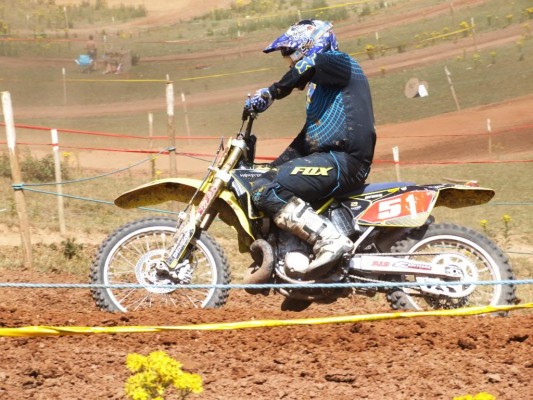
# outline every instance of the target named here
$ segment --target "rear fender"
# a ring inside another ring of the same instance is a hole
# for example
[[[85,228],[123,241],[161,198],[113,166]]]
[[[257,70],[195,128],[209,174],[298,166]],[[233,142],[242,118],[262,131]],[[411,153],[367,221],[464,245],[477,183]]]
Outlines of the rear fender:
[[[494,197],[495,193],[493,189],[470,186],[458,185],[441,185],[445,187],[438,189],[438,197],[434,207],[442,206],[454,209],[484,204],[489,202]]]
[[[169,178],[151,182],[133,189],[124,193],[115,199],[114,204],[121,208],[128,209],[140,207],[151,206],[170,201],[175,201],[188,203],[196,191],[200,189],[198,194],[195,199],[194,204],[199,204],[208,185],[206,184],[202,185],[202,181],[196,179],[184,178]],[[225,223],[237,230],[239,242],[239,249],[242,253],[248,251],[249,246],[254,240],[250,223],[234,195],[227,190],[223,190],[213,206],[218,213],[219,218]]]

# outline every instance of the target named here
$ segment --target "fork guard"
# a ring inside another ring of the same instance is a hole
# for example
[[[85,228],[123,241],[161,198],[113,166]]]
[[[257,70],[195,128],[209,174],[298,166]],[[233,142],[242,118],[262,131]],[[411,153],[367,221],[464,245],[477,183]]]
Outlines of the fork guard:
[[[122,194],[114,200],[114,204],[120,208],[127,209],[156,205],[170,201],[175,201],[188,203],[194,194],[199,188],[199,192],[195,199],[193,204],[197,206],[200,202],[207,186],[207,184],[201,187],[202,181],[196,179],[186,178],[167,178],[148,183],[128,191]],[[252,232],[251,226],[247,217],[233,194],[229,191],[224,189],[216,200],[213,207],[222,221],[236,230],[238,234],[239,250],[242,253],[249,251],[249,247],[255,238]]]

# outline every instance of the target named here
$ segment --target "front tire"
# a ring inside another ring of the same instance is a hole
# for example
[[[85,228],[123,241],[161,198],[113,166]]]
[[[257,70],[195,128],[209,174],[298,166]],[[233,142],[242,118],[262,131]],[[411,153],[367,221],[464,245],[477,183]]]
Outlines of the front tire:
[[[174,289],[168,286],[173,284],[172,280],[159,274],[155,268],[156,262],[166,256],[166,251],[172,244],[172,239],[176,229],[176,221],[170,218],[154,217],[131,222],[119,228],[105,239],[100,246],[91,268],[90,279],[93,284],[112,285],[145,284],[147,288],[92,288],[92,295],[98,307],[107,311],[124,312],[150,308],[213,308],[222,306],[227,300],[229,289],[202,288],[196,289]],[[231,283],[228,262],[223,250],[205,231],[200,236],[191,240],[192,251],[188,259],[191,265],[192,277],[190,284],[222,285]]]
[[[464,227],[446,223],[444,224],[432,224],[424,231],[414,231],[406,238],[397,242],[392,248],[392,252],[405,253],[441,253],[440,257],[450,263],[456,262],[463,265],[463,268],[467,273],[463,280],[474,277],[476,281],[497,281],[514,279],[509,260],[502,250],[491,240],[477,232]],[[393,309],[413,309],[417,310],[448,309],[472,306],[501,305],[513,304],[515,300],[515,285],[503,285],[462,285],[459,289],[468,294],[464,296],[453,297],[423,293],[414,293],[407,288],[397,288],[388,293],[387,298]],[[418,256],[416,260],[433,261],[435,256]],[[414,277],[404,276],[402,281],[414,281]],[[409,259],[409,255],[404,258]]]

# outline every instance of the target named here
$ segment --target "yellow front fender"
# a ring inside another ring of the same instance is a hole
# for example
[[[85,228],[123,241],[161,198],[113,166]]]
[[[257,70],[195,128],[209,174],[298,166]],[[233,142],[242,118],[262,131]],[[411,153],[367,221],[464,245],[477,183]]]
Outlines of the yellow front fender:
[[[196,179],[184,178],[168,178],[151,182],[124,193],[114,200],[114,204],[121,208],[128,209],[159,204],[170,201],[175,201],[188,203],[195,192],[200,189],[198,194],[195,199],[194,204],[198,205],[201,200],[206,189],[207,185],[202,186],[202,181]],[[236,229],[238,233],[239,243],[239,251],[245,252],[254,239],[249,221],[234,195],[229,190],[223,190],[214,204],[214,208],[218,213],[219,218],[225,223]]]

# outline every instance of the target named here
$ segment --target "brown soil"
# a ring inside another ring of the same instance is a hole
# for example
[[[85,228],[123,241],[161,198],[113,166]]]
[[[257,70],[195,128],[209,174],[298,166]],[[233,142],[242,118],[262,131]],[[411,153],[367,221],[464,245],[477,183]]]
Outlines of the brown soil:
[[[531,399],[533,314],[517,313],[509,317],[437,317],[390,321],[266,328],[220,331],[182,331],[128,334],[97,334],[56,337],[0,338],[3,361],[0,366],[0,398],[12,399],[125,399],[123,384],[129,375],[125,365],[126,354],[134,352],[146,355],[153,351],[162,350],[183,363],[186,370],[201,375],[204,385],[203,399],[321,399],[332,397],[340,399],[450,399],[455,396],[486,391],[502,399]],[[132,312],[125,315],[104,313],[97,310],[86,289],[3,289],[0,293],[0,327],[13,327],[43,325],[76,326],[160,326],[270,319],[284,319],[387,312],[387,307],[378,300],[342,300],[332,305],[314,305],[300,313],[280,311],[281,296],[253,297],[241,291],[233,291],[225,308],[214,310]],[[64,275],[41,275],[25,271],[5,272],[3,281],[66,283],[80,282],[80,277]]]
[[[516,312],[507,318],[485,317],[426,318],[357,323],[218,331],[179,331],[159,333],[81,335],[45,338],[33,337],[20,338],[0,337],[0,399],[125,399],[123,385],[128,375],[124,362],[127,354],[133,352],[145,354],[161,349],[183,363],[187,371],[201,374],[204,384],[204,393],[197,397],[203,399],[339,399],[447,399],[468,393],[488,392],[500,399],[531,399],[533,314]],[[281,296],[255,297],[238,290],[233,291],[226,306],[216,310],[173,311],[165,310],[132,312],[125,315],[104,313],[98,310],[86,289],[23,289],[3,288],[0,292],[0,327],[15,327],[39,325],[100,326],[122,326],[171,325],[270,319],[284,319],[383,312],[390,310],[382,299],[345,299],[329,305],[314,305],[300,313],[281,311]],[[420,121],[379,127],[377,159],[390,159],[390,147],[400,145],[403,161],[426,161],[429,148],[439,149],[431,155],[433,160],[488,158],[485,150],[472,154],[471,148],[486,149],[486,137],[473,135],[484,131],[484,121],[491,117],[494,131],[532,124],[533,95],[497,104],[443,115]],[[531,158],[531,132],[519,130],[503,133],[494,139],[505,144],[505,159]],[[47,275],[25,270],[4,270],[1,282],[84,283],[85,279],[60,273]],[[410,66],[445,52],[443,47],[434,47],[431,55],[426,48],[413,59],[411,55],[398,55],[390,59],[387,69]],[[111,109],[116,113],[154,109],[148,104],[127,104],[68,110],[79,115],[83,112],[100,115]],[[287,143],[287,139],[261,142],[260,155],[276,155]],[[13,254],[14,247],[7,247],[6,236],[17,236],[1,228],[1,257]],[[96,152],[80,162],[98,168],[105,154]],[[54,109],[17,109],[17,114],[53,115]],[[458,145],[457,137],[430,139],[412,138],[425,133],[435,135],[465,135]],[[187,173],[195,173],[204,168],[206,164],[187,161]],[[513,40],[515,33],[505,30],[491,41]],[[115,162],[121,165],[131,160],[131,156],[117,154]],[[205,105],[208,100],[191,96],[190,101]],[[370,74],[379,70],[379,64],[366,66]],[[248,89],[240,88],[232,95],[241,96]],[[455,0],[458,4],[475,2]],[[197,152],[191,145],[186,151]],[[212,153],[203,146],[201,152]]]

